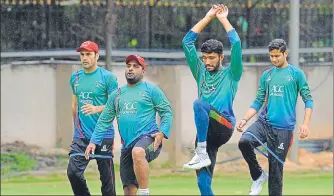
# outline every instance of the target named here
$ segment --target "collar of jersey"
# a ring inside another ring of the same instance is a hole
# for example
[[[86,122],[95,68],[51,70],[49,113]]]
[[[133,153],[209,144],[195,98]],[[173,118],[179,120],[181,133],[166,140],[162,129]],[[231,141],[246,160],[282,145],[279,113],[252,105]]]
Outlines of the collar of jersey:
[[[88,73],[86,73],[83,69],[83,73],[86,75],[91,75],[97,72],[100,67],[98,66],[97,66],[96,70],[92,72]]]
[[[130,88],[127,84],[126,86],[128,89],[132,89],[143,83],[143,81],[141,81],[137,83],[133,86],[131,87]]]

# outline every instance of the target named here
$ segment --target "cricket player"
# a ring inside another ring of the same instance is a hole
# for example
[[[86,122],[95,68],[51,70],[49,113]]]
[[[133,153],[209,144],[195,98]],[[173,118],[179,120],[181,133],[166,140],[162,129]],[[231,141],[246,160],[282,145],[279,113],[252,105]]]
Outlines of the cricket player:
[[[114,129],[111,122],[106,129],[106,133],[101,139],[101,144],[95,151],[95,156],[91,157],[87,160],[84,153],[93,134],[97,122],[101,112],[103,111],[109,95],[111,92],[118,88],[117,78],[110,72],[96,65],[99,58],[99,48],[97,44],[91,41],[84,41],[77,50],[80,54],[80,59],[82,64],[82,68],[74,72],[71,77],[70,82],[73,94],[72,99],[72,113],[74,125],[74,134],[69,155],[70,157],[67,172],[68,178],[71,184],[74,195],[79,196],[86,196],[90,195],[84,176],[84,172],[88,164],[90,159],[95,158],[97,163],[100,175],[100,179],[102,183],[101,190],[103,196],[116,195],[115,188],[115,183],[114,168],[112,156],[112,151],[114,136]]]
[[[273,39],[269,45],[269,55],[273,67],[265,71],[261,76],[257,93],[256,98],[244,117],[237,126],[237,130],[241,132],[248,121],[263,107],[262,111],[257,121],[252,124],[241,137],[239,143],[239,147],[245,160],[248,164],[253,183],[249,193],[251,195],[258,195],[262,190],[262,186],[268,178],[267,174],[259,165],[254,152],[254,148],[261,145],[259,141],[266,142],[268,147],[278,158],[284,162],[290,146],[293,140],[293,132],[296,121],[296,105],[298,94],[300,94],[305,104],[305,113],[304,120],[299,130],[300,137],[304,138],[308,136],[309,124],[311,117],[313,105],[313,101],[309,87],[306,78],[305,73],[300,69],[295,66],[288,63],[287,58],[288,54],[286,41],[280,39]],[[277,158],[270,153],[268,158],[269,164],[269,195],[282,195],[283,164],[279,162]]]
[[[144,59],[137,55],[130,55],[125,60],[126,64],[125,73],[127,84],[112,93],[109,98],[105,108],[99,119],[89,145],[86,150],[86,156],[88,159],[90,152],[94,153],[94,150],[101,145],[102,140],[114,118],[116,117],[118,123],[120,135],[123,143],[120,160],[120,174],[125,195],[136,195],[138,187],[139,189],[139,195],[149,195],[149,163],[159,156],[162,145],[163,139],[169,137],[173,116],[169,101],[159,87],[150,83],[143,81],[144,73],[146,69],[146,64]],[[156,121],[156,112],[161,117],[159,129]]]
[[[188,163],[184,164],[183,168],[196,170],[198,185],[200,191],[202,195],[213,195],[211,187],[212,178],[216,161],[217,152],[220,146],[228,142],[232,135],[235,125],[235,119],[232,107],[235,96],[238,88],[238,84],[243,72],[241,45],[240,39],[237,33],[228,20],[228,9],[224,4],[213,5],[213,6],[201,20],[187,33],[182,42],[183,47],[187,62],[192,74],[196,81],[198,89],[198,99],[194,101],[193,108],[195,121],[197,132],[195,155]],[[197,54],[196,49],[194,44],[200,32],[216,17],[221,23],[226,31],[231,44],[231,54],[230,63],[225,67],[222,66],[224,57],[223,50],[223,45],[220,41],[213,39],[208,40],[202,44],[201,49],[202,55],[201,59]]]

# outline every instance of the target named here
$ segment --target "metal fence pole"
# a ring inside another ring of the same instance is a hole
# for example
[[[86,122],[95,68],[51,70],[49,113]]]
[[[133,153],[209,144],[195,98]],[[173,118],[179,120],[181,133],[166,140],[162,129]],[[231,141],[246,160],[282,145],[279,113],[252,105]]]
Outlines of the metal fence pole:
[[[290,22],[289,43],[290,50],[289,54],[290,58],[289,60],[291,64],[298,66],[299,60],[298,62],[299,56],[299,25],[300,20],[299,15],[300,5],[299,1],[294,0],[290,0],[290,14],[289,12],[290,17],[289,18]],[[290,160],[296,163],[298,163],[299,153],[298,147],[299,139],[298,130],[299,126],[300,125],[296,124],[294,132],[294,139],[289,156]]]
[[[105,51],[106,49],[105,58],[105,65],[106,69],[110,70],[112,68],[110,68],[112,60],[111,56],[112,52],[112,15],[113,1],[111,0],[107,0],[106,12],[105,21],[105,42]]]

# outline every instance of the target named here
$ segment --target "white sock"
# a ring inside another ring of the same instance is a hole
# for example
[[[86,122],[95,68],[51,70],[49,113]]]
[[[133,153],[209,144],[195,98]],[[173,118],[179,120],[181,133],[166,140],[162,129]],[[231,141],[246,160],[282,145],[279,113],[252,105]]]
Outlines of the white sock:
[[[149,195],[149,188],[145,189],[139,189],[139,195]]]
[[[206,152],[207,142],[205,141],[203,142],[198,142],[197,145],[197,152],[200,153],[205,154]]]

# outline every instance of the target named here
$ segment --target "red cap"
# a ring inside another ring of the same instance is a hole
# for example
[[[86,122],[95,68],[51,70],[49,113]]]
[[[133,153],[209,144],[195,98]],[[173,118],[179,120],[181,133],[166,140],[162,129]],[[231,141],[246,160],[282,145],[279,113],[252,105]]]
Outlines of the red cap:
[[[91,41],[87,41],[83,42],[79,48],[78,47],[76,51],[79,52],[83,51],[81,50],[86,50],[91,52],[95,52],[97,53],[99,52],[99,48],[97,44]]]
[[[145,70],[146,68],[146,64],[144,58],[141,57],[137,55],[128,55],[130,56],[126,57],[125,62],[127,63],[132,60],[136,60],[140,66],[141,65]]]

